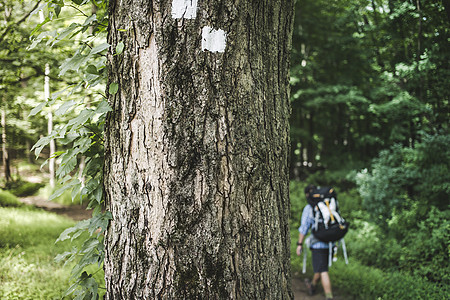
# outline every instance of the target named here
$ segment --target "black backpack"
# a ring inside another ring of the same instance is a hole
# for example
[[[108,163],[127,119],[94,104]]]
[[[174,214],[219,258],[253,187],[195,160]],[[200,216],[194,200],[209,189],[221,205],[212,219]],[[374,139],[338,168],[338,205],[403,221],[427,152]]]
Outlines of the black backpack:
[[[350,224],[343,218],[340,215],[337,198],[337,195],[333,188],[329,187],[321,187],[309,186],[305,189],[305,193],[308,203],[313,207],[313,215],[315,222],[312,228],[312,234],[318,239],[324,242],[334,242],[343,238],[347,232]]]

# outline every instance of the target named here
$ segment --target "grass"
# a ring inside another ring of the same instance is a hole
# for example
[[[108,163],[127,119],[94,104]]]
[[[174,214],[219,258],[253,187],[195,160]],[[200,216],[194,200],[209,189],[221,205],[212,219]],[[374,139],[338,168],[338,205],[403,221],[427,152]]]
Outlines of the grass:
[[[9,192],[0,189],[0,207],[17,207],[22,206],[22,203],[17,199],[18,198]]]
[[[55,240],[64,229],[74,225],[74,221],[54,214],[28,207],[10,208],[0,208],[0,299],[61,299],[61,296],[69,286],[69,279],[72,266],[54,262],[54,258],[57,254],[71,250],[73,245],[68,241],[55,244]]]

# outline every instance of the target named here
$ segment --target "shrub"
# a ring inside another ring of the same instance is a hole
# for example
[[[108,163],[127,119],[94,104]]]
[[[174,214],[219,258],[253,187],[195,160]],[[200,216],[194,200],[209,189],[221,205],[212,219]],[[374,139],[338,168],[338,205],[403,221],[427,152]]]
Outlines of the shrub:
[[[7,191],[1,190],[0,188],[0,207],[17,207],[22,205],[22,204],[14,195]]]
[[[45,185],[41,183],[33,183],[31,182],[19,181],[15,188],[10,189],[11,193],[18,197],[25,197],[30,196],[36,194],[37,191]]]
[[[290,225],[297,228],[300,226],[300,219],[303,208],[307,204],[306,199],[304,193],[304,188],[306,187],[307,183],[300,182],[296,181],[290,181],[290,202],[291,206],[290,215],[291,220]]]
[[[443,210],[447,208],[450,191],[450,150],[448,146],[450,139],[450,134],[438,134],[431,136],[425,136],[422,142],[417,144],[415,148],[396,145],[387,150],[381,152],[378,158],[373,161],[371,170],[364,170],[357,174],[356,179],[360,193],[364,200],[364,205],[371,214],[374,220],[387,229],[387,224],[393,216],[393,212],[400,210],[410,209],[412,202],[420,203],[424,206],[436,206]]]
[[[330,270],[330,275],[334,286],[338,287],[340,291],[352,295],[358,299],[447,299],[450,292],[449,285],[434,284],[419,276],[413,276],[396,271],[390,272],[384,272],[379,269],[362,265],[353,259],[350,259],[350,263],[347,265],[341,260],[333,264]]]
[[[450,244],[450,210],[441,211],[435,207],[428,207],[424,217],[417,218],[417,208],[412,207],[412,209],[398,214],[389,224],[391,229],[387,233],[374,223],[370,222],[367,212],[357,212],[353,213],[352,227],[346,237],[349,255],[356,258],[363,264],[370,266],[375,266],[389,272],[398,270],[427,279],[436,283],[450,284],[450,267],[448,263]],[[420,211],[420,215],[425,214]]]

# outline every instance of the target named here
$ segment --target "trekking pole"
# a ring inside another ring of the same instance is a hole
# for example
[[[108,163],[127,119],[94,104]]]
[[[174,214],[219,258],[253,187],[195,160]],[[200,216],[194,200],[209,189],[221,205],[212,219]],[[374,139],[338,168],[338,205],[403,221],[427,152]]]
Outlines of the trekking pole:
[[[345,241],[344,239],[341,239],[341,242],[344,255],[345,263],[348,264],[348,260],[346,248]]]
[[[305,246],[307,247],[304,247],[303,252],[304,256],[303,257],[303,264],[302,273],[305,274],[306,272],[306,265],[307,257],[307,253],[306,249],[310,247],[311,237],[312,236],[308,236],[305,240]]]
[[[306,272],[306,265],[307,257],[307,253],[306,249],[303,249],[303,264],[302,273],[305,274]]]
[[[329,263],[329,267],[333,266],[332,265],[332,250],[333,252],[332,242],[329,242],[329,257],[328,261]]]

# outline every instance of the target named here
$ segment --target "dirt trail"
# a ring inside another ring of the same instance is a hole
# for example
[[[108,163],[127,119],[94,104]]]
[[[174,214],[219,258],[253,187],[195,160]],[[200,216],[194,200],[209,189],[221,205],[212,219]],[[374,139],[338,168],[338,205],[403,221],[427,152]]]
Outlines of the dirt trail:
[[[299,274],[293,274],[292,279],[292,288],[294,295],[294,300],[325,300],[325,295],[320,285],[315,295],[309,297],[306,286],[304,282],[304,278],[299,277]],[[343,297],[336,295],[336,293],[333,289],[334,293],[334,300],[343,300],[347,298]]]
[[[22,203],[44,209],[44,210],[56,213],[67,217],[77,221],[85,220],[90,218],[92,213],[90,210],[86,210],[86,206],[78,205],[72,205],[68,206],[46,200],[38,196],[32,196],[28,197],[18,198]]]

